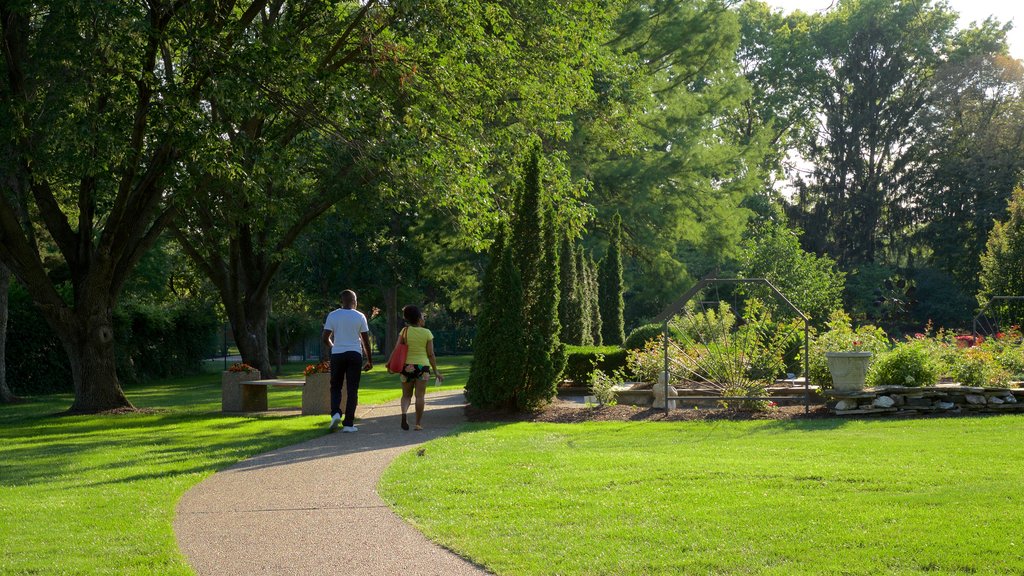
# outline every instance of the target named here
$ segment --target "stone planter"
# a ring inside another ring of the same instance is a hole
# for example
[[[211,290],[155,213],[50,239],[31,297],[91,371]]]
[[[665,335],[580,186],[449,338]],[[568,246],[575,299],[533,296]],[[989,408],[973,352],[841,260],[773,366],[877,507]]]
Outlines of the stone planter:
[[[266,387],[241,386],[241,382],[259,380],[261,376],[260,370],[255,370],[242,372],[222,371],[222,412],[239,412],[262,411],[267,410]]]
[[[330,373],[313,373],[306,376],[302,394],[302,407],[301,411],[303,415],[330,415]],[[341,410],[344,411],[348,391],[343,386],[342,391]]]
[[[852,352],[826,352],[825,354],[833,382],[833,389],[837,391],[851,391],[862,390],[865,385],[865,380],[869,362],[872,352],[850,351]]]

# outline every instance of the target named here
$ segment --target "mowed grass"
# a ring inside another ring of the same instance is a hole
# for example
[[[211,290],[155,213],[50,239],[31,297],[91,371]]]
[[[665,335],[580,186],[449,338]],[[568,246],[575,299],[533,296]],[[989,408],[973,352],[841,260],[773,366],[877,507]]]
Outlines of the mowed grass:
[[[70,396],[58,395],[33,398],[26,404],[0,407],[0,575],[72,574],[193,574],[176,546],[172,525],[176,504],[184,492],[210,474],[253,455],[325,434],[326,416],[301,417],[282,410],[300,407],[300,391],[273,388],[269,394],[271,414],[223,416],[220,412],[220,372],[126,388],[126,394],[137,407],[155,409],[155,413],[93,416],[55,416],[72,404]],[[379,403],[399,397],[397,377],[387,376],[380,367],[363,377],[360,403]],[[439,358],[450,377],[445,388],[464,387],[469,357]],[[283,371],[285,376],[301,377],[302,365],[290,365]]]
[[[430,442],[422,455],[402,454],[385,473],[379,490],[392,507],[435,540],[502,575],[639,574],[1024,574],[1024,416],[902,420],[816,420],[779,422],[612,423],[471,425],[458,434]]]

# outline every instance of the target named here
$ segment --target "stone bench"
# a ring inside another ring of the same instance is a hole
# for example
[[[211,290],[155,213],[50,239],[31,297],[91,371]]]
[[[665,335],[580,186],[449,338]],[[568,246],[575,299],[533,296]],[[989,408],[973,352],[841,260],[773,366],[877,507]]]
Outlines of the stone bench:
[[[277,379],[224,381],[222,392],[222,412],[259,412],[268,410],[268,390],[269,386],[288,388],[302,388],[302,404],[301,413],[305,415],[328,414],[329,410],[330,398],[329,377],[315,382],[308,387],[303,380]]]

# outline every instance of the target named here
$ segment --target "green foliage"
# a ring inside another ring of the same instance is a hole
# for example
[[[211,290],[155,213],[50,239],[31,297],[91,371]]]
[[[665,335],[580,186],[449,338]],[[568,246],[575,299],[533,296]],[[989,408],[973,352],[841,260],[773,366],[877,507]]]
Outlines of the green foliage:
[[[808,317],[812,325],[823,326],[833,310],[839,309],[842,305],[841,297],[845,282],[845,274],[837,269],[834,261],[826,256],[818,256],[803,249],[799,241],[800,231],[791,229],[782,222],[770,221],[754,227],[749,232],[740,257],[740,276],[751,278],[764,278],[771,282],[791,303]],[[743,293],[755,295],[777,316],[783,313],[791,315],[790,309],[768,287],[757,285],[746,285],[741,287]]]
[[[474,359],[466,396],[474,405],[491,408],[531,409],[550,401],[555,396],[558,380],[565,367],[564,345],[559,340],[558,306],[559,302],[558,239],[560,235],[549,198],[543,191],[539,148],[534,148],[524,170],[525,177],[512,221],[513,238],[503,235],[492,250],[492,259],[484,285],[484,304],[474,350],[477,357],[486,358],[486,363]]]
[[[607,374],[615,373],[627,366],[627,350],[614,346],[594,347],[576,346],[566,346],[566,367],[563,375],[565,379],[573,382],[577,385],[583,385],[590,382],[594,372],[599,370]]]
[[[138,303],[128,303],[115,310],[115,330],[117,337],[118,376],[130,382],[200,373],[203,358],[211,357],[216,350],[219,323],[212,307],[191,305],[188,301],[166,305],[157,305]]]
[[[72,388],[71,374],[67,354],[58,338],[49,327],[24,288],[18,282],[12,282],[10,287],[6,347],[6,380],[11,391],[16,394],[30,394],[48,392],[70,392]]]
[[[578,268],[577,247],[572,238],[567,235],[563,238],[559,254],[560,290],[559,305],[559,320],[561,327],[562,340],[568,344],[583,345],[585,332],[589,338],[589,318],[585,307],[584,288],[582,284],[581,273]]]
[[[842,309],[832,312],[825,330],[821,333],[813,335],[809,347],[809,373],[810,383],[827,389],[832,387],[832,381],[825,356],[825,352],[837,352],[859,350],[872,352],[871,362],[876,362],[881,354],[890,349],[888,337],[882,329],[872,325],[863,325],[855,329],[852,326],[850,317]]]
[[[590,315],[590,323],[591,333],[590,344],[597,346],[603,346],[603,341],[602,328],[603,324],[599,294],[598,266],[591,256],[585,256],[584,261],[586,262],[585,269],[586,282],[589,288],[588,292],[588,296]]]
[[[114,312],[115,352],[118,377],[127,383],[196,373],[200,371],[202,359],[212,356],[215,350],[218,321],[211,307],[186,302],[163,305],[137,302],[126,302]],[[6,360],[7,382],[15,394],[34,394],[72,391],[71,373],[66,352],[20,284],[14,282],[11,286]]]
[[[590,390],[595,397],[599,405],[606,406],[612,406],[617,404],[617,398],[614,387],[618,384],[624,382],[624,374],[621,369],[613,371],[610,375],[599,369],[591,373],[590,386]]]
[[[664,333],[664,325],[657,323],[651,323],[640,326],[633,330],[627,338],[623,346],[626,350],[636,350],[644,348],[649,341],[656,340],[660,342]],[[682,339],[682,332],[675,329],[675,325],[669,325],[670,337],[677,339]]]
[[[524,328],[522,314],[524,296],[519,272],[513,260],[512,251],[506,245],[504,230],[495,241],[491,251],[491,260],[483,281],[483,304],[479,319],[479,325],[473,347],[474,354],[466,389],[467,401],[476,406],[506,408],[515,401],[509,386],[524,380],[524,363],[521,354]]]
[[[940,375],[940,364],[929,345],[917,340],[908,340],[898,344],[890,351],[883,354],[871,364],[867,376],[867,385],[872,387],[881,386],[906,386],[910,387],[931,386],[937,383]]]
[[[729,409],[744,412],[764,412],[771,407],[770,401],[761,399],[751,399],[750,397],[766,398],[768,394],[767,387],[763,381],[753,380],[731,384],[722,389],[721,394],[724,398],[718,403],[724,409]]]
[[[599,299],[602,322],[602,343],[606,345],[620,345],[625,341],[624,326],[624,292],[622,268],[622,224],[620,215],[616,213],[612,220],[612,224],[609,234],[609,242],[606,254],[600,265],[599,276]]]
[[[1009,379],[1009,374],[997,360],[996,356],[991,350],[981,347],[970,347],[961,350],[954,358],[949,373],[953,380],[964,386],[975,387],[1003,387]]]
[[[1010,203],[1006,220],[995,223],[989,236],[984,253],[981,258],[981,282],[982,288],[978,295],[979,304],[985,305],[993,296],[1024,296],[1024,275],[1020,274],[1024,267],[1024,188],[1017,188]]]

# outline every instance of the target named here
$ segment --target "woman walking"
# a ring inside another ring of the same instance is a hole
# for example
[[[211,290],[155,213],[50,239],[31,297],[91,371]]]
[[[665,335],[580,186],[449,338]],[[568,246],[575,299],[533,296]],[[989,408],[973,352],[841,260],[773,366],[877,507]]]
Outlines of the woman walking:
[[[408,346],[406,364],[400,374],[403,392],[401,403],[401,429],[409,430],[407,414],[414,392],[416,397],[415,411],[416,413],[415,430],[422,430],[421,422],[425,404],[425,391],[432,370],[439,382],[444,378],[437,369],[433,346],[433,336],[429,329],[424,328],[424,317],[418,307],[409,305],[402,308],[403,316],[407,326],[400,336]]]

